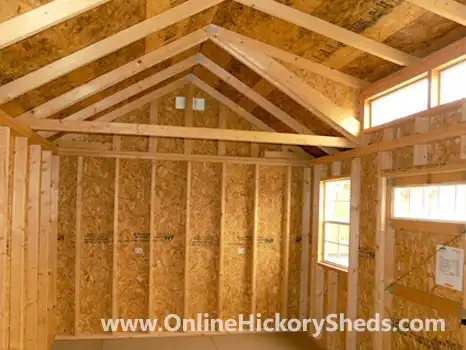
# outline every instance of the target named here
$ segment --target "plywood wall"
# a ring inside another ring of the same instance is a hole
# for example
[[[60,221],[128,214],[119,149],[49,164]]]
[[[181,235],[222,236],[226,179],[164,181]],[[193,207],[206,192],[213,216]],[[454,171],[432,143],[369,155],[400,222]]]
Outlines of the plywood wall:
[[[291,316],[299,313],[301,296],[300,284],[303,184],[303,168],[296,166],[259,166],[251,164],[191,161],[82,158],[82,184],[78,185],[79,161],[71,156],[62,162],[62,190],[60,228],[70,237],[69,244],[62,243],[60,249],[71,254],[60,256],[60,296],[58,328],[63,336],[83,337],[102,334],[100,318],[131,318],[162,317],[172,313],[190,317],[200,313],[226,318],[250,313],[255,300],[257,311],[269,316],[286,309]],[[205,99],[206,111],[192,111],[192,125],[199,127],[223,127],[250,130],[255,128],[203,91],[188,85],[123,117],[119,121],[133,123],[155,123],[165,125],[186,125],[187,111],[175,109],[175,96],[187,96],[192,90],[193,96]],[[139,137],[114,137],[113,148],[128,151],[153,151],[178,154],[188,152],[197,155],[217,155],[224,151],[226,155],[243,157],[258,156],[255,150],[279,150],[281,146],[271,145],[262,146],[243,143]],[[68,280],[74,276],[75,266],[79,267],[79,288],[74,291]],[[76,248],[72,238],[73,229],[82,240]],[[257,250],[253,244],[254,229],[257,225]],[[256,167],[260,174],[257,189],[254,177]],[[253,270],[256,275],[256,292],[253,297]],[[285,233],[287,219],[290,227],[288,238]],[[283,288],[288,289],[288,296],[283,300]],[[286,196],[290,202],[289,211],[285,205]],[[256,190],[259,195],[257,204],[254,200]],[[286,270],[289,278],[284,279]],[[254,215],[257,206],[258,216]]]

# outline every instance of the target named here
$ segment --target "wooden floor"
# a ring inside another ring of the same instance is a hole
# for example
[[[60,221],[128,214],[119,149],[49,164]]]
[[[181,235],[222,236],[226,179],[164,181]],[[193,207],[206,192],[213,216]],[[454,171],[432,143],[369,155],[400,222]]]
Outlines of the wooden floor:
[[[59,341],[54,344],[53,350],[162,350],[258,350],[262,349],[267,350],[321,350],[310,338],[303,335],[292,333],[278,333],[276,334],[226,335],[210,336],[178,337],[149,338],[104,340],[64,341]]]

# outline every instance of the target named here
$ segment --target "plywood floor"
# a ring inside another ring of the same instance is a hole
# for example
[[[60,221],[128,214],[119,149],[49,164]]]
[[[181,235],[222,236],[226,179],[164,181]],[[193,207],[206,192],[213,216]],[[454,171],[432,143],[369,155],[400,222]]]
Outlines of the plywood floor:
[[[104,340],[66,341],[59,341],[54,344],[53,350],[161,350],[262,350],[321,350],[312,340],[301,334],[290,334],[282,333],[280,334],[267,334],[204,336],[184,337],[178,337],[174,338],[166,337],[162,338],[128,339]]]

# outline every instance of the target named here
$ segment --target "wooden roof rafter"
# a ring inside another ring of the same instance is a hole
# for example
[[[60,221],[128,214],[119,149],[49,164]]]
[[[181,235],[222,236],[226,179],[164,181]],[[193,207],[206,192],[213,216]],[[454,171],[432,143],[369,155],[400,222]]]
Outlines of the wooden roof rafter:
[[[407,0],[414,4],[438,15],[460,24],[466,27],[466,6],[454,0]]]
[[[245,47],[239,48],[233,44],[217,38],[213,38],[216,44],[225,49],[236,58],[279,89],[336,130],[354,142],[358,143],[358,137],[360,130],[360,124],[356,117],[349,115],[343,110],[311,87],[301,79],[276,61],[260,52],[251,50]]]

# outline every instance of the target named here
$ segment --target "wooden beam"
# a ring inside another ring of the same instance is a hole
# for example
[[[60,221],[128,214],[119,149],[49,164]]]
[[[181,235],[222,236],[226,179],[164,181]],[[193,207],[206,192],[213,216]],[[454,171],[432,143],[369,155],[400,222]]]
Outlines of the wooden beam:
[[[311,210],[311,168],[303,168],[304,172],[302,188],[303,192],[302,193],[302,216],[301,237],[302,247],[300,269],[300,308],[299,317],[302,319],[309,317],[308,309],[309,297],[308,291],[309,283],[309,251]]]
[[[191,74],[188,79],[199,88],[229,108],[234,112],[260,130],[274,132],[277,131],[244,109],[236,103],[231,100],[196,76]],[[305,151],[298,147],[294,147],[293,150],[304,158],[310,158],[309,154]]]
[[[272,0],[234,0],[237,2],[268,14],[327,37],[389,61],[399,65],[407,66],[419,60],[415,57],[390,47],[387,45],[368,38],[341,27],[335,25],[318,18]]]
[[[368,86],[369,83],[318,63],[273,46],[223,28],[213,24],[211,24],[205,29],[208,34],[214,33],[213,36],[225,41],[235,44],[239,48],[245,47],[276,58],[325,77],[337,82],[360,89]]]
[[[8,297],[9,271],[8,247],[7,243],[10,235],[9,214],[10,190],[10,181],[11,151],[11,132],[9,128],[5,127],[0,127],[0,348],[8,349],[8,327],[9,323],[8,316],[8,305],[7,301]]]
[[[39,254],[38,285],[38,322],[37,345],[37,350],[45,350],[48,346],[47,342],[49,318],[48,301],[49,285],[48,281],[49,267],[49,250],[50,232],[51,196],[51,169],[52,153],[49,151],[42,151],[42,176],[41,180],[40,217]]]
[[[31,145],[29,152],[28,211],[27,224],[27,234],[26,281],[25,340],[25,350],[36,350],[37,328],[38,287],[38,268],[39,246],[40,222],[40,203],[42,148],[38,145]]]
[[[260,166],[256,163],[254,173],[254,190],[253,213],[253,222],[251,256],[252,256],[251,269],[251,314],[256,315],[257,295],[257,265],[258,243],[259,217],[259,202],[260,198],[259,194],[260,190]]]
[[[35,108],[28,111],[17,117],[19,121],[32,117],[41,119],[46,118],[105,89],[116,84],[153,66],[206,41],[210,37],[202,29],[185,36],[150,53],[132,61],[97,78],[89,82],[59,96]]]
[[[120,159],[116,159],[115,162],[114,194],[113,223],[112,255],[112,310],[111,312],[113,320],[119,317],[118,309],[118,256],[119,234],[119,209],[120,187]],[[120,151],[121,137],[117,136],[113,136],[113,151]]]
[[[98,157],[109,158],[132,159],[159,160],[184,161],[187,162],[206,162],[223,163],[246,164],[252,165],[256,164],[282,166],[309,166],[312,160],[286,159],[275,159],[259,158],[257,154],[252,157],[241,157],[229,156],[185,154],[170,153],[148,152],[118,151],[120,152],[99,149],[67,148],[59,148],[59,154],[63,156],[77,156]]]
[[[74,334],[75,336],[79,336],[81,332],[80,317],[80,299],[81,277],[81,248],[82,236],[81,232],[82,214],[83,181],[84,161],[82,156],[78,156],[77,173],[76,205],[76,213],[75,236],[75,247],[76,251],[75,256],[75,294],[74,298],[75,304],[74,327],[75,325]]]
[[[0,108],[0,127],[5,126],[11,129],[13,133],[22,136],[29,138],[29,144],[38,144],[42,146],[46,149],[55,152],[57,151],[57,147],[52,143],[46,140],[38,135],[25,125],[17,121],[2,110]]]
[[[211,60],[204,56],[201,61],[201,65],[243,94],[249,99],[296,132],[302,134],[315,135],[312,131],[269,101],[238,79]],[[329,148],[323,148],[324,152],[331,154],[336,153],[336,150]]]
[[[0,105],[12,100],[24,94],[90,63],[146,37],[172,25],[186,19],[211,7],[221,3],[225,0],[189,0],[173,8],[104,39],[96,43],[30,73],[25,76],[4,85],[0,87]]]
[[[350,178],[351,182],[350,207],[350,230],[349,255],[348,278],[346,316],[351,319],[357,319],[358,283],[359,251],[360,225],[360,207],[361,185],[361,158],[357,158],[351,161],[351,173]],[[356,340],[356,331],[347,332],[346,339],[346,350],[355,350],[357,345]]]
[[[11,209],[12,207],[10,253],[11,269],[10,292],[10,349],[20,350],[24,349],[24,326],[25,320],[24,303],[25,285],[24,287],[25,275],[25,250],[26,228],[27,198],[28,162],[28,140],[24,137],[16,137],[14,141],[14,158],[13,165],[12,196]]]
[[[187,164],[187,179],[186,202],[186,210],[185,233],[185,238],[184,271],[184,291],[183,308],[183,312],[184,318],[191,318],[189,311],[189,267],[190,269],[189,260],[189,256],[191,240],[191,226],[190,222],[191,214],[191,199],[192,177],[192,162],[188,161]]]
[[[185,96],[186,100],[185,107],[185,126],[188,127],[192,127],[193,123],[193,119],[194,113],[193,109],[194,87],[191,83],[190,85],[186,86],[185,91]],[[186,138],[184,140],[184,153],[187,154],[191,154],[192,152],[192,141]]]
[[[407,0],[414,4],[438,15],[460,24],[466,27],[466,6],[454,0]]]
[[[211,128],[186,127],[172,126],[164,126],[144,124],[112,123],[108,123],[97,121],[48,120],[30,120],[30,127],[35,130],[61,131],[65,132],[103,134],[142,136],[152,136],[179,138],[247,142],[315,146],[322,146],[348,148],[354,147],[353,143],[344,138],[338,137],[264,132],[235,130]]]
[[[333,270],[328,270],[327,291],[328,298],[327,303],[327,315],[333,314],[337,314],[338,302],[338,272]],[[327,350],[337,350],[337,337],[339,337],[339,332],[327,332]]]
[[[244,48],[240,48],[223,40],[213,39],[216,43],[257,73],[262,77],[319,118],[324,122],[356,143],[361,127],[357,118],[336,105],[331,100],[324,96],[286,68],[271,58],[261,53]]]
[[[129,98],[162,82],[193,67],[197,64],[199,57],[193,56],[149,77],[134,84],[108,97],[101,100],[96,103],[85,108],[61,120],[85,120],[90,118],[94,115],[128,99]],[[43,133],[41,136],[48,138],[54,135],[54,133]],[[30,119],[37,119],[35,118],[27,118],[22,121],[25,122]]]
[[[48,345],[51,348],[55,338],[56,332],[56,325],[57,321],[56,312],[56,305],[57,297],[56,293],[57,271],[57,260],[58,248],[57,244],[58,234],[59,188],[59,181],[60,161],[59,156],[53,155],[51,165],[52,166],[51,173],[51,208],[50,223],[51,227],[50,246],[50,267],[49,271],[50,275],[50,312],[49,336]]]
[[[131,112],[137,109],[154,100],[174,91],[175,90],[184,86],[188,81],[185,77],[171,83],[163,87],[121,107],[98,118],[94,121],[110,122]],[[54,142],[59,145],[64,143],[66,148],[66,143],[72,141],[74,136],[72,135],[64,135],[56,139]],[[109,145],[101,144],[101,148],[109,149]],[[81,144],[85,146],[86,142]],[[89,143],[87,143],[87,148],[89,147]],[[96,142],[93,144],[97,146]]]
[[[0,50],[6,47],[14,44],[38,33],[79,15],[110,1],[111,0],[82,0],[71,4],[69,0],[56,0],[52,2],[41,6],[11,19],[0,24]]]
[[[292,169],[289,165],[286,169],[286,181],[285,198],[284,211],[285,209],[284,217],[283,230],[283,253],[282,260],[283,272],[282,283],[281,317],[286,318],[288,314],[289,283],[289,274],[290,242],[291,220],[291,213],[292,179]]]
[[[385,151],[411,146],[418,144],[423,144],[451,138],[463,136],[466,132],[466,123],[462,123],[440,128],[423,133],[411,135],[406,137],[399,138],[394,140],[384,141],[380,143],[357,148],[352,150],[333,155],[327,156],[312,160],[311,162],[315,164],[322,164],[331,162],[335,160],[340,160],[350,159],[363,156],[368,154]],[[423,115],[434,115],[437,109],[444,106],[440,106],[424,112]],[[450,107],[456,107],[457,105],[466,104],[466,99],[462,99],[462,100],[452,103]]]
[[[157,219],[156,215],[157,201],[157,160],[151,160],[151,178],[150,211],[150,229],[149,252],[149,290],[148,313],[148,318],[151,319],[155,317],[154,310],[154,289],[156,285],[156,282],[154,274],[156,265],[155,264],[155,247],[156,227]],[[159,100],[155,100],[150,104],[149,117],[149,123],[154,125],[158,124]],[[148,152],[157,152],[157,145],[158,141],[156,137],[149,138]]]
[[[218,273],[217,300],[217,313],[216,317],[223,320],[223,309],[224,301],[223,294],[225,289],[224,286],[224,267],[225,253],[224,249],[225,241],[225,230],[226,208],[226,190],[227,168],[227,164],[222,162],[221,194],[220,203],[220,221],[219,244]],[[222,155],[219,151],[219,156],[223,156]]]

